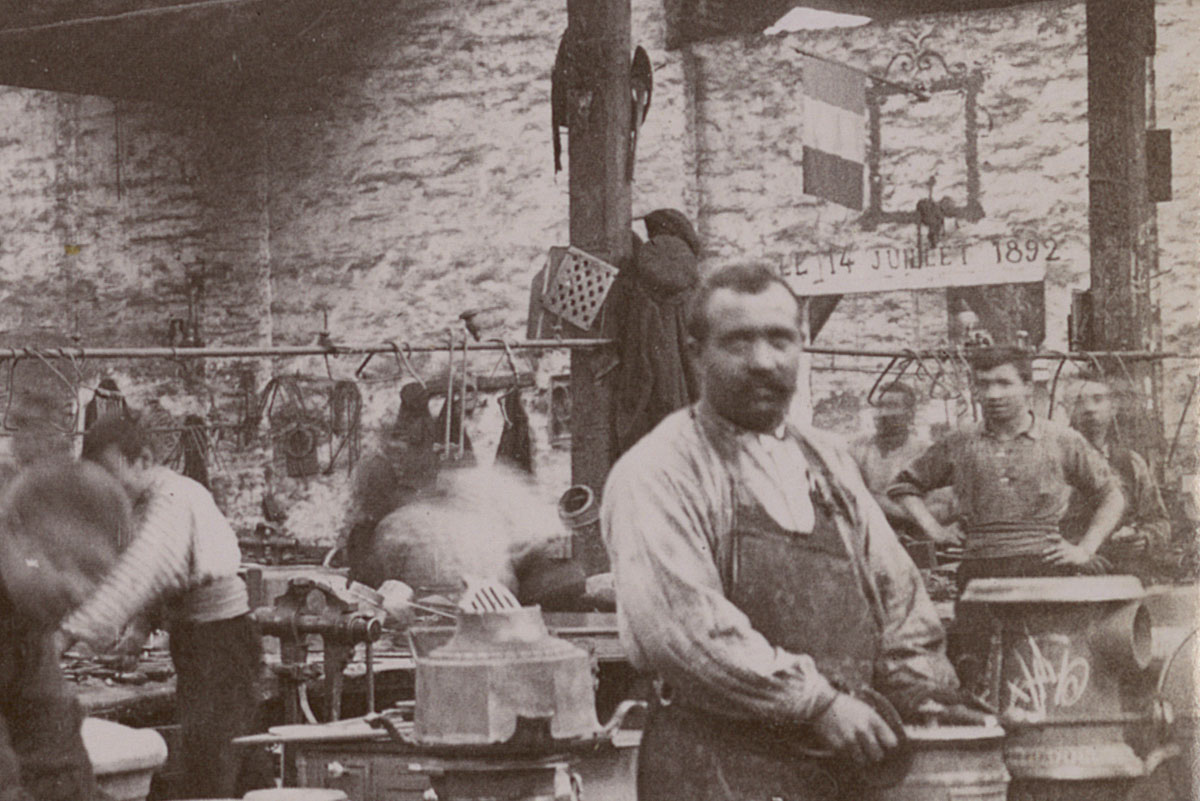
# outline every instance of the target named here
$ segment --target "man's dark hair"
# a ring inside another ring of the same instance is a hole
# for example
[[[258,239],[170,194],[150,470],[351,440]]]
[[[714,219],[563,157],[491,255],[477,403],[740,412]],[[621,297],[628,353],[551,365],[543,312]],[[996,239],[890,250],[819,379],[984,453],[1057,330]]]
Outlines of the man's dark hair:
[[[879,391],[878,395],[881,399],[886,394],[894,393],[903,396],[905,402],[905,406],[909,409],[914,409],[917,402],[917,396],[915,390],[909,385],[901,381],[895,381],[886,385]]]
[[[82,459],[97,462],[110,446],[116,446],[119,453],[131,461],[135,460],[145,452],[153,454],[154,450],[151,439],[137,420],[118,415],[110,415],[102,418],[94,423],[84,434],[82,450]]]
[[[966,357],[973,372],[979,372],[991,370],[1006,365],[1013,365],[1024,383],[1029,384],[1033,379],[1032,359],[1027,351],[1014,347],[988,347],[979,349]]]
[[[768,266],[758,263],[729,265],[719,268],[705,277],[690,300],[687,316],[687,332],[696,342],[703,342],[708,335],[709,321],[707,316],[709,300],[718,289],[729,289],[738,293],[755,295],[765,291],[773,284],[783,287],[796,302],[799,317],[801,302],[784,280]]]

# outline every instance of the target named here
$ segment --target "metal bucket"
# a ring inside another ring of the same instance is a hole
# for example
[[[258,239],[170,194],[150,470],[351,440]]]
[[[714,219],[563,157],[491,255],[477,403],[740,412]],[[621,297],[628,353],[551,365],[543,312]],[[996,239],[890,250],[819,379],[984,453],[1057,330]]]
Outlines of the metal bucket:
[[[940,727],[905,727],[913,757],[912,766],[907,776],[899,785],[874,791],[870,801],[985,801],[1005,801],[1010,778],[1004,763],[1003,748],[1004,730],[998,726],[944,726]]]

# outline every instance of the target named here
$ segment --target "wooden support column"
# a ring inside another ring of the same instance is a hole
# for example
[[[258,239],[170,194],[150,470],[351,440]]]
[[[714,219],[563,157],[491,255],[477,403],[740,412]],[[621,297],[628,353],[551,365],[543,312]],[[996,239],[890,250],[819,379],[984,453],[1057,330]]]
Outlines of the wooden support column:
[[[1089,218],[1091,269],[1091,313],[1087,345],[1092,350],[1141,350],[1153,348],[1156,338],[1149,277],[1157,261],[1154,207],[1149,198],[1146,163],[1146,134],[1148,114],[1148,64],[1154,53],[1155,35],[1154,0],[1086,0],[1088,67],[1089,171]],[[1156,370],[1151,363],[1103,363],[1106,372],[1132,380],[1132,398],[1141,402],[1124,408],[1117,421],[1126,439],[1151,456],[1161,448],[1162,432],[1158,414]]]
[[[631,187],[626,175],[631,117],[630,80],[631,0],[567,0],[567,12],[577,78],[572,84],[568,121],[569,143],[570,243],[618,267],[625,266],[631,255]],[[611,462],[610,391],[595,378],[603,366],[611,362],[611,354],[577,349],[571,356],[571,386],[572,482],[590,486],[599,498]],[[597,537],[595,542],[577,541],[576,554],[589,574],[607,570],[607,557]]]

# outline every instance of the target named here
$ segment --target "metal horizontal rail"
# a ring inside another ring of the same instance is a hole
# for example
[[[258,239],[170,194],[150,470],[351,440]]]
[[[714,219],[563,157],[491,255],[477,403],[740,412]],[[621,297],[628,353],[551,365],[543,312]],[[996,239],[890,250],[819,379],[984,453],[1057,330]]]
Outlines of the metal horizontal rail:
[[[109,348],[65,347],[18,347],[0,348],[0,360],[34,358],[57,359],[171,359],[336,356],[400,353],[404,354],[446,352],[449,347],[449,342],[438,345],[428,344],[390,343],[362,345],[345,344],[290,346],[223,346],[199,347]],[[466,343],[468,351],[503,351],[506,346],[513,350],[544,350],[594,348],[612,344],[614,339],[587,339],[520,340],[503,343],[496,340]],[[464,347],[462,340],[456,338],[454,348],[456,354],[461,353]]]
[[[1068,360],[1089,361],[1094,358],[1117,358],[1133,361],[1150,361],[1174,359],[1200,359],[1200,353],[1170,352],[1143,350],[1132,350],[1128,351],[1080,351],[1074,352],[1042,351],[1028,353],[1030,359],[1055,361]],[[930,358],[935,356],[943,359],[970,356],[971,350],[945,348],[920,350],[884,350],[837,348],[827,348],[810,346],[803,349],[810,354],[870,358]],[[985,347],[977,350],[984,351]]]
[[[16,347],[0,348],[0,361],[31,358],[55,359],[165,359],[342,356],[396,353],[438,353],[448,351],[449,344],[388,343],[379,344],[344,344],[288,346],[236,346],[125,348],[51,347]],[[468,351],[531,350],[590,349],[615,344],[615,340],[606,338],[577,338],[569,339],[518,340],[504,342],[496,339],[465,343]],[[1073,352],[1041,351],[1028,354],[1031,359],[1056,361],[1067,360],[1088,361],[1095,358],[1118,358],[1131,361],[1200,360],[1200,353],[1131,350],[1127,351],[1083,351]],[[803,349],[810,354],[867,358],[952,358],[969,356],[969,351],[948,348],[916,350],[906,349],[862,349],[807,346]],[[455,353],[461,353],[464,347],[462,339],[455,339]]]

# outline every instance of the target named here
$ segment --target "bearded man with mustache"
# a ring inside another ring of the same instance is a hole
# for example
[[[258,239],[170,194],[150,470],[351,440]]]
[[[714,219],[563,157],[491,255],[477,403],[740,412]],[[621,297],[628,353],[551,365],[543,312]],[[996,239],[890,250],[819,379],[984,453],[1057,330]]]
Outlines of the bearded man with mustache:
[[[855,781],[873,773],[898,748],[900,733],[890,701],[903,717],[920,710],[967,713],[943,647],[943,630],[917,572],[843,446],[789,416],[803,345],[799,301],[780,277],[764,266],[733,265],[711,273],[694,296],[688,322],[689,352],[701,381],[701,400],[668,416],[616,461],[604,489],[600,523],[613,568],[620,636],[634,666],[655,678],[657,687],[639,750],[638,799],[648,801],[684,798],[705,801],[774,798],[820,801],[863,797]]]
[[[1079,433],[1034,414],[1031,403],[1032,367],[1027,354],[1015,348],[991,348],[978,352],[971,360],[973,388],[982,412],[983,426],[962,429],[935,443],[901,472],[888,491],[889,497],[901,504],[932,540],[946,542],[958,539],[933,519],[921,496],[940,487],[954,486],[965,533],[964,558],[957,577],[961,589],[973,578],[1103,574],[1111,567],[1097,552],[1120,522],[1126,504],[1118,480],[1101,455]],[[1073,491],[1096,500],[1083,534],[1074,543],[1064,539],[1059,530]]]

